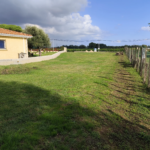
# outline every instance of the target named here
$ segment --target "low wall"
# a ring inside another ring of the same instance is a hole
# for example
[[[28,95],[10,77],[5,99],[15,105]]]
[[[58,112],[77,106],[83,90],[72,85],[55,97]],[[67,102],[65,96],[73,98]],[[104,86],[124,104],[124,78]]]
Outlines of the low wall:
[[[23,64],[37,62],[48,60],[57,58],[60,54],[67,52],[66,49],[63,51],[61,51],[56,53],[52,55],[47,56],[33,57],[26,58],[20,59],[6,59],[0,60],[0,64],[1,66],[4,65],[12,65]]]

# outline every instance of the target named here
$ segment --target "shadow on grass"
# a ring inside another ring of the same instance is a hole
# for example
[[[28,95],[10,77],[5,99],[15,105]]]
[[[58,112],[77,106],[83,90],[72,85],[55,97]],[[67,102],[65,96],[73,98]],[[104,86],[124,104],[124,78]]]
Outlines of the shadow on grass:
[[[133,65],[129,62],[117,62],[125,68],[129,67],[133,67]]]
[[[144,150],[148,150],[150,146],[150,140],[149,129],[143,128],[137,124],[124,119],[122,117],[110,110],[96,112],[94,109],[90,108],[81,106],[76,99],[61,96],[57,93],[50,91],[34,86],[30,84],[25,84],[14,82],[0,82],[0,149],[3,150],[28,150],[34,150],[38,149],[45,150],[64,150],[97,149],[95,150],[104,149],[113,150],[120,149],[134,149],[139,150],[143,148]]]

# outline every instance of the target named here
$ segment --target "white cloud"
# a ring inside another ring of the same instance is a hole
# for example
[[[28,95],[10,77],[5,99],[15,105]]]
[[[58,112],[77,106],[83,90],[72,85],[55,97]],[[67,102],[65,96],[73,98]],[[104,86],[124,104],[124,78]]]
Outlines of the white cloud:
[[[118,43],[121,43],[121,41],[119,40],[115,41]]]
[[[102,32],[99,27],[92,24],[92,20],[89,14],[87,14],[83,16],[81,16],[79,12],[89,5],[89,0],[43,0],[24,0],[26,1],[18,0],[1,0],[0,11],[1,15],[0,16],[0,20],[2,23],[9,24],[14,24],[22,26],[24,28],[26,24],[31,25],[35,25],[40,28],[44,29],[51,39],[61,39],[80,40],[84,38],[87,39],[100,39]]]
[[[146,27],[141,27],[141,30],[150,31],[150,27],[148,26]]]
[[[93,38],[94,39],[100,39],[101,36],[100,36],[102,32],[98,26],[94,26],[92,25],[92,21],[90,15],[86,15],[82,16],[78,13],[74,13],[68,16],[60,17],[51,16],[51,19],[53,22],[54,20],[56,25],[57,26],[49,24],[51,25],[48,27],[44,27],[34,24],[26,24],[23,26],[28,25],[34,25],[38,27],[43,29],[49,36],[51,38],[76,40],[85,39],[83,38],[89,39]]]

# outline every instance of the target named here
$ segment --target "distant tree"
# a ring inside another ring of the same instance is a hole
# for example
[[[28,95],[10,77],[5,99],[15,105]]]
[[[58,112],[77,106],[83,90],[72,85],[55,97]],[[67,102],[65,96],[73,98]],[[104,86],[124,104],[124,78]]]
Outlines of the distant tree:
[[[95,48],[96,46],[96,44],[92,42],[90,43],[89,44],[89,48]]]
[[[35,26],[26,26],[24,32],[25,33],[30,34],[34,37],[29,39],[28,40],[28,44],[29,48],[40,48],[38,47],[42,48],[46,47],[50,47],[50,44],[51,46],[50,40],[48,36],[42,29],[38,28]]]
[[[142,45],[143,48],[147,48],[147,45]]]
[[[23,31],[21,27],[16,25],[4,24],[0,24],[0,28],[8,29],[11,30],[19,32],[22,32]]]
[[[61,51],[65,49],[63,48],[66,46],[62,46],[58,49]]]
[[[80,45],[79,48],[86,48],[86,46],[84,45]]]
[[[88,47],[91,48],[98,48],[98,46],[99,44],[91,42],[91,44],[90,42]],[[108,46],[105,44],[100,44],[100,48],[106,48]]]

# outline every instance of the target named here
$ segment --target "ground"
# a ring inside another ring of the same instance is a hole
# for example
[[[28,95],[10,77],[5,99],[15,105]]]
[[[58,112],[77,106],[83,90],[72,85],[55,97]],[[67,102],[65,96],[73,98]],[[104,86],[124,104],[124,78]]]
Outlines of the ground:
[[[140,76],[132,67],[125,56],[117,56],[113,53],[63,53],[57,58],[53,60],[16,66],[0,67],[0,129],[0,150],[27,150],[80,150],[150,150],[150,92],[144,84]]]

